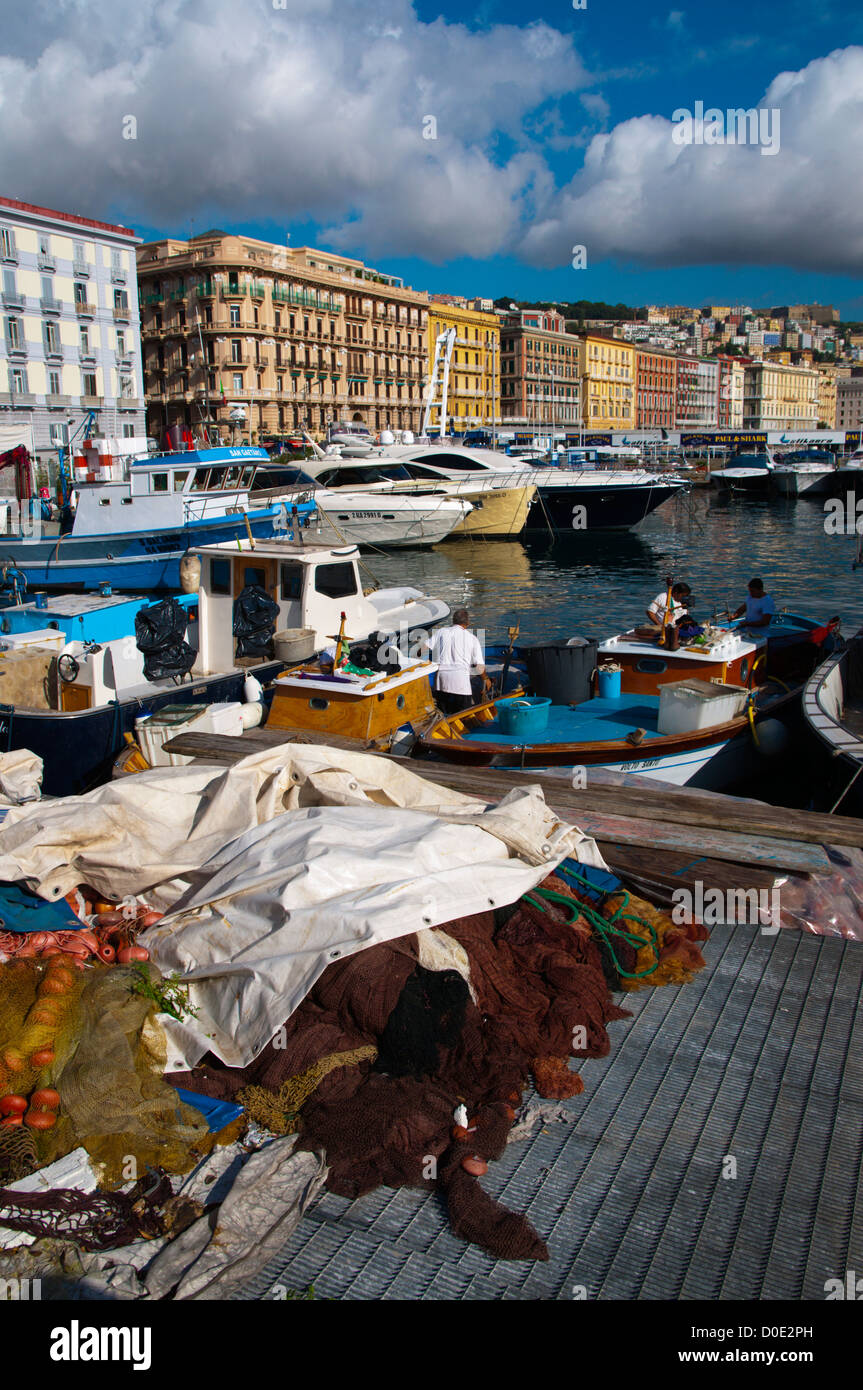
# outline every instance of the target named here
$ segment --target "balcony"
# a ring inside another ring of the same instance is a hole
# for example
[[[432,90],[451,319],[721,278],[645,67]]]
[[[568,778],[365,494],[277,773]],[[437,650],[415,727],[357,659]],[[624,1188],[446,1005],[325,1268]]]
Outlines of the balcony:
[[[89,349],[82,349],[79,354],[79,358],[82,363],[88,363],[92,362],[95,363],[97,359],[95,352],[88,348]]]
[[[22,341],[12,341],[8,336],[5,341],[7,355],[12,358],[23,359],[27,357],[27,350],[26,343]]]
[[[144,409],[144,402],[140,398],[134,397],[119,397],[116,402],[117,409],[121,411],[138,411]]]
[[[91,267],[87,262],[75,260],[73,263],[73,275],[77,278],[89,278]]]
[[[199,298],[214,298],[216,294],[215,286],[211,283],[207,282],[196,286],[194,291]]]
[[[249,358],[244,355],[221,359],[217,365],[226,368],[243,368],[251,364]]]
[[[71,405],[72,399],[69,395],[46,393],[45,403],[48,409],[68,409]]]
[[[40,299],[40,307],[43,314],[48,314],[59,315],[62,311],[62,302],[54,298],[44,297]]]
[[[220,292],[220,298],[225,301],[246,297],[247,291],[245,286],[228,287],[222,286]]]
[[[255,360],[255,367],[262,370],[269,368],[272,364],[272,359],[268,356],[261,356]]]
[[[26,296],[16,290],[14,291],[2,291],[2,301],[5,308],[10,309],[24,310],[26,303]]]
[[[112,267],[111,274],[111,282],[117,284],[126,284],[127,279],[126,272],[119,268]]]
[[[46,343],[44,349],[44,354],[47,361],[52,362],[62,362],[64,357],[63,349],[60,344],[49,345]]]
[[[75,306],[76,314],[80,317],[84,317],[91,318],[95,317],[97,310],[97,306],[92,303],[75,300]]]
[[[104,405],[104,398],[100,396],[81,395],[81,409],[101,409]]]
[[[36,397],[34,393],[14,391],[12,392],[0,393],[0,404],[10,406],[13,408],[30,408],[36,404]]]
[[[39,269],[45,271],[55,271],[55,259],[50,253],[40,252],[37,257],[37,264]]]
[[[123,306],[113,305],[113,317],[116,322],[130,322],[130,309],[128,305]]]
[[[251,281],[249,287],[249,291],[252,298],[261,300],[265,298],[266,292],[266,284],[262,282]]]

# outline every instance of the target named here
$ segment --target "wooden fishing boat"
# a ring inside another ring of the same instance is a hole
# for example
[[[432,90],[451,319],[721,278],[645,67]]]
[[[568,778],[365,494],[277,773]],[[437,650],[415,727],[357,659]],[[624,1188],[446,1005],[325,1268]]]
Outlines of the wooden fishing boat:
[[[789,745],[784,721],[794,708],[804,678],[836,630],[786,612],[758,634],[739,628],[708,629],[700,640],[671,652],[639,629],[613,638],[598,647],[599,661],[613,661],[620,669],[620,694],[609,697],[594,693],[572,704],[550,704],[545,728],[532,734],[506,732],[505,706],[513,697],[484,701],[456,716],[435,715],[419,733],[413,756],[475,766],[556,769],[602,767],[615,772],[634,773],[675,784],[720,789],[756,770],[760,757],[777,754]],[[774,641],[782,678],[773,671],[771,646]],[[789,682],[794,657],[800,674]]]
[[[803,694],[803,715],[818,744],[829,756],[826,777],[831,808],[859,814],[863,805],[863,707],[863,631],[819,665],[806,684]]]

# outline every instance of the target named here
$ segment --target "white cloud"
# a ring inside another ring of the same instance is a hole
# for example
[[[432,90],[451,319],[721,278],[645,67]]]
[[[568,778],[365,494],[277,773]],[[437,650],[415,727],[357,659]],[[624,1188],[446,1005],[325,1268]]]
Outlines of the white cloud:
[[[3,32],[6,57],[0,60],[0,185],[7,194],[99,216],[111,205],[129,220],[177,228],[203,216],[238,223],[264,217],[282,223],[310,219],[328,224],[334,245],[362,244],[368,254],[489,255],[517,238],[522,220],[531,216],[538,188],[547,196],[548,173],[526,125],[547,102],[590,83],[570,37],[541,22],[494,26],[479,34],[441,19],[421,24],[408,0],[289,0],[283,10],[267,0],[175,0],[31,0],[27,26]],[[122,119],[130,113],[137,118],[137,141],[122,139]],[[422,139],[425,115],[436,117],[437,140]],[[503,137],[510,153],[502,166],[495,154]]]
[[[798,72],[782,72],[772,81],[759,105],[781,109],[781,149],[768,159],[754,146],[674,144],[670,120],[650,115],[629,120],[590,141],[582,169],[525,232],[517,251],[530,264],[549,267],[568,263],[568,248],[575,242],[587,245],[592,263],[607,256],[651,266],[721,263],[747,263],[857,273],[863,264],[863,222],[859,215],[859,191],[863,177],[863,148],[858,135],[863,117],[863,49],[856,47],[834,51]],[[732,97],[725,109],[749,105]]]
[[[515,255],[536,266],[568,266],[573,244],[586,244],[592,265],[607,257],[649,265],[752,263],[858,272],[863,261],[863,224],[857,212],[863,176],[863,48],[837,50],[800,71],[777,74],[760,104],[781,106],[781,151],[770,160],[748,147],[675,145],[668,115],[645,115],[592,135],[609,114],[605,98],[573,49],[573,36],[539,22],[494,25],[480,32],[441,19],[421,24],[409,0],[288,0],[284,11],[265,0],[31,0],[5,16],[0,63],[0,187],[5,194],[78,212],[180,231],[190,224],[315,221],[324,228],[320,240],[369,256],[416,255],[438,262],[461,256]],[[556,187],[548,162],[569,151],[574,162],[584,164],[563,188]],[[581,94],[582,120],[562,115],[558,103],[571,93]],[[122,139],[123,116],[136,116],[138,140]],[[423,140],[423,117],[436,117],[437,140]],[[729,88],[727,106],[750,105]]]

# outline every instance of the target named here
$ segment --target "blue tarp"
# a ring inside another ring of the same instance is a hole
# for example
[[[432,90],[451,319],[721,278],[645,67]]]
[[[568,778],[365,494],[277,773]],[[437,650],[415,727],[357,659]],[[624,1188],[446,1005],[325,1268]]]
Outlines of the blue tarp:
[[[65,900],[48,901],[13,882],[1,882],[0,887],[0,930],[25,933],[39,931],[80,930],[85,926]]]

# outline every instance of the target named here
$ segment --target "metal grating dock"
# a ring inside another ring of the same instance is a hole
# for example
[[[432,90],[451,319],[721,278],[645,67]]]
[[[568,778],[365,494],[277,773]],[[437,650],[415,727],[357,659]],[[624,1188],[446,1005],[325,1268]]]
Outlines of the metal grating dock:
[[[526,1213],[550,1248],[548,1264],[502,1263],[452,1237],[440,1200],[422,1193],[383,1189],[353,1203],[327,1194],[306,1214],[283,1253],[248,1290],[247,1298],[273,1297],[273,1284],[336,1299],[569,1299],[580,1284],[590,1299],[824,1299],[824,1281],[863,1267],[863,1198],[858,1193],[863,1145],[863,1016],[860,1012],[863,945],[783,931],[771,938],[744,928],[720,927],[704,948],[708,967],[691,985],[629,995],[632,1019],[609,1025],[613,1051],[607,1059],[582,1063],[586,1092],[568,1103],[578,1123],[555,1125],[509,1148],[482,1183],[507,1206]],[[737,1178],[722,1177],[725,1156],[736,1159]]]

